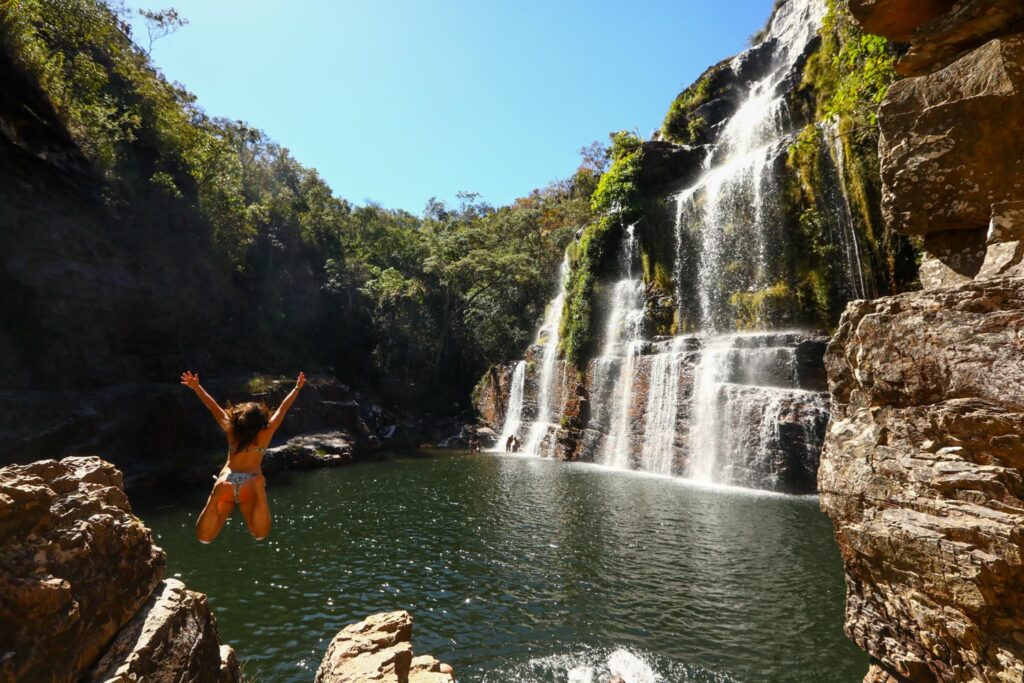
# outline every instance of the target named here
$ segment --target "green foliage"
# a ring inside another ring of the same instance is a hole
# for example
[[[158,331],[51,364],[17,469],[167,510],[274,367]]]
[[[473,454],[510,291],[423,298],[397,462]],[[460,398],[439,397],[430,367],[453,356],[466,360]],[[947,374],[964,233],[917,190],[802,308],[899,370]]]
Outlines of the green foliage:
[[[821,49],[809,60],[805,73],[804,84],[813,85],[817,92],[818,109],[816,118],[839,116],[851,119],[858,127],[865,126],[873,127],[877,121],[878,108],[895,77],[895,53],[893,47],[885,38],[864,33],[842,0],[828,0],[828,11],[823,21]]]
[[[246,390],[249,394],[256,395],[265,394],[271,392],[274,388],[276,382],[287,379],[282,376],[275,377],[263,374],[254,374],[246,383]]]
[[[705,125],[702,117],[693,117],[694,111],[710,100],[712,95],[710,74],[705,74],[702,78],[678,95],[671,104],[661,127],[661,134],[664,139],[681,144],[694,144],[703,130]]]
[[[591,198],[591,208],[594,213],[613,212],[626,212],[637,206],[640,200],[639,189],[637,182],[642,156],[642,142],[636,134],[626,131],[620,131],[611,135],[612,145],[609,155],[613,164],[601,177]]]
[[[780,281],[768,288],[750,292],[745,291],[732,293],[730,303],[734,310],[737,328],[743,330],[754,330],[783,324],[793,318],[795,297],[793,292],[787,283]]]
[[[578,242],[569,248],[571,271],[567,285],[566,300],[560,323],[560,350],[569,365],[580,369],[591,353],[594,342],[594,304],[599,286],[599,276],[607,260],[613,253],[622,229],[615,218],[606,216],[587,227]]]
[[[538,190],[498,210],[467,194],[456,209],[432,200],[422,217],[373,205],[355,206],[337,196],[315,170],[303,167],[283,148],[242,122],[209,118],[182,87],[169,83],[134,42],[121,7],[96,0],[13,0],[0,5],[0,48],[50,102],[61,122],[102,179],[101,192],[140,259],[158,260],[168,253],[193,253],[201,273],[227,273],[207,294],[231,305],[226,327],[234,337],[244,331],[245,344],[235,351],[237,364],[281,367],[299,362],[333,366],[339,376],[372,381],[401,397],[438,397],[438,389],[460,399],[488,364],[520,354],[541,312],[538,303],[550,295],[550,278],[573,231],[592,220],[591,199],[610,155],[600,144],[584,149],[584,162],[573,177]],[[186,21],[172,9],[146,15],[151,41],[171,32]],[[622,157],[636,153],[640,143],[626,135],[615,140],[611,154],[624,176]],[[629,196],[625,178],[615,189],[606,184],[606,196]]]

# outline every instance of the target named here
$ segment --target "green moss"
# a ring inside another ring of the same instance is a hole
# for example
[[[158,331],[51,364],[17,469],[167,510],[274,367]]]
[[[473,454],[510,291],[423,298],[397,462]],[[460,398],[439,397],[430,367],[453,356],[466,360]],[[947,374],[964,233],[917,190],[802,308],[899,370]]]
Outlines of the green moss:
[[[253,395],[265,394],[270,392],[275,388],[275,383],[284,379],[283,377],[273,377],[268,375],[256,374],[249,379],[246,384],[246,391]]]
[[[591,197],[591,208],[595,213],[614,212],[627,213],[638,206],[641,200],[637,178],[639,174],[642,157],[642,141],[633,133],[625,130],[612,134],[612,146],[609,154],[613,164],[601,177]]]
[[[780,281],[768,288],[750,292],[736,292],[731,295],[730,302],[735,315],[737,328],[743,330],[763,329],[774,326],[793,317],[794,304],[797,300],[795,293],[787,283]]]
[[[586,228],[579,242],[570,248],[571,271],[567,285],[566,300],[560,323],[560,351],[568,363],[580,370],[592,351],[595,340],[594,319],[594,302],[600,286],[599,274],[613,253],[621,232],[621,226],[614,218],[607,216]]]
[[[702,78],[678,95],[672,103],[661,127],[661,134],[664,139],[681,144],[692,144],[703,130],[704,122],[702,117],[692,117],[695,110],[710,100],[712,96],[710,74],[705,74]]]

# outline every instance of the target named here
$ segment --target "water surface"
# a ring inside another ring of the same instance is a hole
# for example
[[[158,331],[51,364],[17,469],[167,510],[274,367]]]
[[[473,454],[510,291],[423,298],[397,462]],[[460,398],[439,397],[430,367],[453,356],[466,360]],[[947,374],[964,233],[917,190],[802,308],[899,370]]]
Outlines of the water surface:
[[[813,499],[700,488],[675,480],[526,457],[422,451],[331,470],[275,474],[267,484],[275,523],[268,541],[254,543],[237,514],[210,547],[194,541],[193,524],[207,491],[178,492],[174,500],[144,499],[135,506],[169,554],[169,574],[208,594],[224,641],[234,645],[248,672],[264,681],[310,681],[331,637],[343,626],[380,610],[409,609],[415,617],[414,649],[452,663],[461,682],[561,681],[596,682],[606,680],[611,665],[633,683],[656,681],[802,681],[857,683],[867,669],[867,660],[841,633],[844,590],[840,558],[827,520]]]

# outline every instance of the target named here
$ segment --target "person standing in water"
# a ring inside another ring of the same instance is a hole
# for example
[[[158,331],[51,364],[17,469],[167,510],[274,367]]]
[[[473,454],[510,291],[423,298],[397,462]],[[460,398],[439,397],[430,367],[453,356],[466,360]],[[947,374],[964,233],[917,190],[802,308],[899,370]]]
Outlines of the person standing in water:
[[[263,457],[272,438],[306,382],[304,373],[299,373],[295,386],[272,415],[265,403],[248,402],[234,405],[229,402],[224,409],[200,385],[198,375],[186,370],[181,377],[181,383],[193,390],[226,434],[229,446],[227,461],[216,479],[212,492],[197,522],[196,534],[199,541],[208,544],[217,536],[236,505],[240,508],[251,535],[257,540],[262,540],[269,534],[271,519],[265,488],[265,481],[260,468]]]

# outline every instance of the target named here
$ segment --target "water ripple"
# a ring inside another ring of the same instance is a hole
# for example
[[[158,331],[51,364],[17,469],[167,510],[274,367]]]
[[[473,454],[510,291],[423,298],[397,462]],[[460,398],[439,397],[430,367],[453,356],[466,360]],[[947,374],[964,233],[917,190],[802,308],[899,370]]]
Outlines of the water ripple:
[[[410,609],[416,620],[414,648],[453,663],[462,681],[602,683],[617,665],[629,669],[628,681],[773,682],[810,680],[840,683],[859,681],[867,663],[841,633],[844,581],[829,522],[817,509],[816,500],[680,484],[677,480],[520,457],[472,456],[434,453],[316,472],[275,475],[268,486],[275,526],[269,543],[257,544],[249,538],[240,519],[235,517],[213,546],[200,546],[191,531],[205,492],[198,491],[166,510],[167,500],[145,501],[138,509],[168,552],[172,574],[209,595],[224,640],[235,646],[250,672],[273,681],[307,681],[335,631],[377,610]]]

